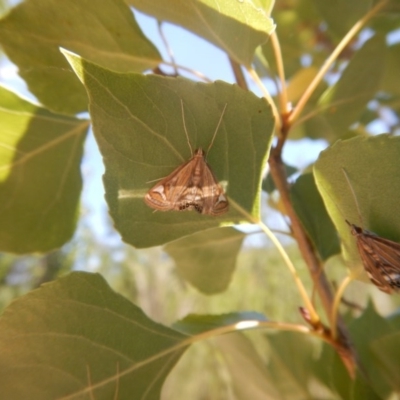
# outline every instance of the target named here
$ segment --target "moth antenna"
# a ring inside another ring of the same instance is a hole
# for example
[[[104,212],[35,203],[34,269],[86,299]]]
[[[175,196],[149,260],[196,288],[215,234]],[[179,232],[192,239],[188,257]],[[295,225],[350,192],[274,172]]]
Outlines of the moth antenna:
[[[352,195],[356,205],[360,223],[363,228],[365,227],[362,216],[361,217],[360,207],[355,192],[348,175],[345,169],[343,168],[341,168],[344,175],[351,191]]]
[[[184,111],[184,105],[182,99],[180,100],[181,104],[181,108],[182,116],[183,125],[185,133],[187,140],[187,142],[191,152],[192,157],[194,155],[193,150],[190,142],[189,137],[186,126]]]
[[[217,133],[222,122],[223,117],[226,109],[227,107],[227,103],[225,103],[224,107],[219,120],[215,131],[210,144],[207,150],[206,154],[208,154],[208,153],[212,146],[215,139]]]

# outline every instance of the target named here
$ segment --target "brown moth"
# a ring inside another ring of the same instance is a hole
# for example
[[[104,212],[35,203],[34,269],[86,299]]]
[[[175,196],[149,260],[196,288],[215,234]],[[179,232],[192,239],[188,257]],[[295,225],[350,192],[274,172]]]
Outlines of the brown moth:
[[[364,268],[368,275],[372,283],[378,287],[382,291],[389,294],[400,290],[400,243],[395,242],[381,237],[346,220],[346,222],[350,227],[352,235],[354,235],[356,239],[358,251],[362,261]],[[358,209],[359,210],[357,199],[352,186],[345,170],[343,168],[343,172],[349,185]]]
[[[200,148],[193,153],[186,127],[184,116],[183,102],[181,101],[182,116],[184,128],[187,139],[192,155],[191,159],[177,168],[148,191],[144,198],[147,205],[155,210],[164,211],[176,210],[177,211],[194,210],[201,214],[216,216],[221,215],[228,211],[229,207],[227,196],[206,161],[206,152]],[[223,118],[227,104],[224,108],[207,152],[210,150]]]
[[[396,242],[386,239],[353,224],[346,220],[346,223],[351,227],[351,232],[356,238],[358,251],[362,260],[364,267],[372,283],[376,285],[380,290],[389,294],[393,291],[400,291],[400,244]]]

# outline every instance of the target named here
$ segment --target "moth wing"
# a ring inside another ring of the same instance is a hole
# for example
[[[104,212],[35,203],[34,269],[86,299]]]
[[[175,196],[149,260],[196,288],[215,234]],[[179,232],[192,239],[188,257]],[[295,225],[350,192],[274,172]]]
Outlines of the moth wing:
[[[370,246],[376,258],[375,265],[384,280],[393,290],[400,290],[400,244],[396,242],[377,236],[373,236],[368,238]]]
[[[357,245],[358,249],[364,268],[373,284],[374,284],[381,290],[387,293],[391,293],[391,289],[381,273],[378,258],[373,256],[371,244],[372,240],[373,239],[364,237],[360,238],[359,236],[357,239]]]
[[[204,166],[202,187],[203,193],[204,202],[203,207],[203,214],[207,214],[215,216],[221,215],[228,211],[229,207],[228,200],[222,187],[218,182],[208,164],[204,160]]]
[[[193,158],[177,168],[170,174],[155,185],[147,192],[144,198],[145,202],[150,207],[160,211],[179,210],[179,201],[190,182],[194,167]]]

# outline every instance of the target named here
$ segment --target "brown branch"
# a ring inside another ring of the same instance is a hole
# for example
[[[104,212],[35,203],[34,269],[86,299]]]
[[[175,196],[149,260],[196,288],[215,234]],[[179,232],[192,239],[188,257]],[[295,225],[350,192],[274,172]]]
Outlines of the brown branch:
[[[281,156],[281,152],[287,133],[283,131],[276,146],[272,148],[269,160],[270,171],[275,184],[280,194],[286,213],[290,219],[293,235],[298,244],[299,249],[307,265],[326,314],[329,321],[331,317],[334,297],[328,280],[315,249],[312,243],[304,229],[293,207],[290,196],[290,191]],[[337,347],[338,353],[342,359],[348,370],[350,375],[354,377],[354,369],[356,357],[353,349],[350,343],[348,332],[342,320],[338,318],[337,323],[338,340]],[[336,329],[332,326],[332,330]]]

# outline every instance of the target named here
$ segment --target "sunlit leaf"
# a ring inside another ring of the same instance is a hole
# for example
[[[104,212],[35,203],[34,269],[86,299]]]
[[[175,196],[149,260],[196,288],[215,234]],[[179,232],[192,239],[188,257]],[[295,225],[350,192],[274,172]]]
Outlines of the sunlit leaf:
[[[82,183],[80,169],[84,140],[88,125],[88,121],[54,114],[21,98],[4,88],[0,88],[0,231],[0,249],[4,251],[20,253],[49,251],[60,246],[70,239],[75,229]]]
[[[154,16],[159,20],[168,21],[184,27],[200,36],[226,51],[234,60],[245,65],[250,66],[256,47],[265,42],[274,29],[274,24],[268,13],[274,1],[264,0],[264,7],[257,7],[253,2],[237,0],[168,0],[129,0],[129,3],[139,10]]]
[[[76,52],[95,62],[117,71],[143,71],[158,64],[160,60],[159,53],[143,34],[136,22],[131,11],[122,0],[94,0],[85,2],[78,0],[59,1],[55,0],[31,0],[23,2],[14,8],[0,23],[0,41],[8,57],[18,66],[21,77],[25,79],[32,93],[51,110],[64,113],[73,114],[87,109],[87,97],[84,90],[59,50],[60,46]]]
[[[262,172],[268,155],[274,124],[271,108],[266,100],[232,85],[220,81],[210,84],[196,83],[183,79],[115,73],[88,62],[70,53],[65,53],[87,89],[90,97],[90,108],[94,132],[106,165],[105,181],[106,197],[115,225],[125,241],[137,247],[147,247],[162,244],[199,231],[246,219],[243,209],[258,219]],[[185,132],[185,125],[192,149],[200,148],[208,149],[225,106],[226,110],[212,146],[207,155],[207,160],[221,184],[226,183],[230,206],[229,212],[218,217],[203,215],[193,212],[155,212],[143,202],[144,195],[153,186],[155,181],[165,177],[184,162],[190,159],[192,153]]]
[[[137,307],[121,296],[112,291],[100,275],[76,272],[54,282],[47,284],[12,303],[0,318],[0,382],[2,397],[12,399],[74,399],[81,398],[108,399],[119,398],[124,399],[159,398],[161,387],[166,376],[182,353],[182,349],[162,355],[161,353],[185,339],[185,335],[152,321]]]

